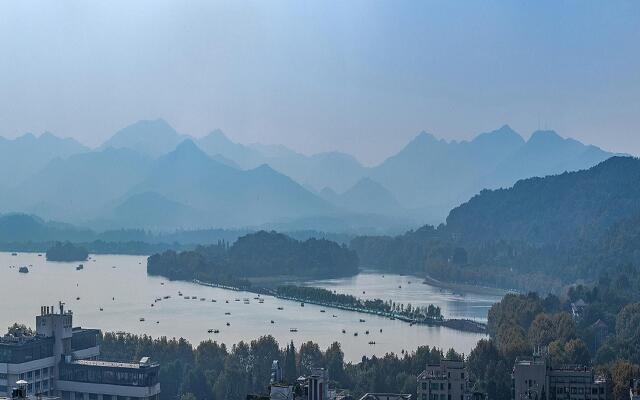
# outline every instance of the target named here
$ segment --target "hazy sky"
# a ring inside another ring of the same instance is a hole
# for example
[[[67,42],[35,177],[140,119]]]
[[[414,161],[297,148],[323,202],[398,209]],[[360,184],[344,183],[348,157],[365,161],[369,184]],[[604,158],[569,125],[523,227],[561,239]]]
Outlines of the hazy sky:
[[[541,124],[562,134],[612,150],[640,154],[640,1],[375,1],[164,1],[14,1],[0,1],[0,135],[13,136],[29,131],[51,131],[96,146],[118,129],[137,120],[163,117],[181,132],[199,136],[221,127],[236,142],[282,143],[306,153],[337,149],[349,152],[370,164],[398,150],[422,129],[447,139],[465,139],[507,123],[526,137]]]

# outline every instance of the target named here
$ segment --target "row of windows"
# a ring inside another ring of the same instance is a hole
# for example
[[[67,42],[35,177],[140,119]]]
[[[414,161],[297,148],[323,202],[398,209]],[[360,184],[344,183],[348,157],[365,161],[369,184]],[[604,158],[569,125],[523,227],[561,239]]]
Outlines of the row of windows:
[[[61,394],[63,400],[99,400],[99,395],[94,393],[71,392],[63,391]],[[119,396],[102,394],[101,396],[102,400],[159,400],[159,395],[156,395],[148,397],[137,397]]]
[[[158,381],[158,373],[157,369],[141,371],[137,370],[97,368],[72,365],[65,365],[60,371],[59,379],[79,382],[136,386],[154,386]]]
[[[444,394],[435,394],[431,393],[428,398],[428,400],[452,400],[452,398],[451,394],[446,395]],[[422,394],[422,399],[427,400],[427,396],[426,394]],[[464,400],[464,395],[460,395],[460,400]]]
[[[445,389],[444,383],[437,383],[432,382],[429,386],[427,382],[423,382],[422,381],[421,386],[423,390],[427,390],[428,385],[431,391],[432,390],[437,390],[444,391]],[[447,389],[450,390],[452,389],[452,385],[453,384],[449,383],[447,385]],[[464,384],[460,384],[460,390],[464,390]]]
[[[32,380],[38,380],[42,377],[43,378],[47,378],[50,374],[52,377],[54,373],[54,369],[53,367],[49,367],[49,368],[46,367],[40,370],[41,369],[39,369],[20,374],[20,380],[25,380],[29,381]]]
[[[556,388],[556,393],[559,394],[565,393],[576,394],[604,394],[605,390],[604,386],[596,387],[592,387],[591,389],[582,387],[570,387],[562,386]],[[552,386],[551,390],[554,390]]]

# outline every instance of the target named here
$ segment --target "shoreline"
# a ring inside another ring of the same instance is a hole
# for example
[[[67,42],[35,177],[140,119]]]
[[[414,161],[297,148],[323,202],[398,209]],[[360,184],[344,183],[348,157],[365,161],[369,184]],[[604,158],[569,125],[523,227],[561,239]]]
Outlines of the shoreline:
[[[254,294],[271,296],[277,298],[294,302],[312,304],[330,308],[359,313],[378,316],[393,320],[397,320],[414,325],[423,325],[435,327],[443,327],[469,333],[486,333],[487,325],[484,323],[467,319],[448,319],[444,318],[440,320],[427,318],[420,320],[411,318],[400,314],[387,312],[376,311],[363,308],[346,306],[341,304],[329,303],[307,299],[283,296],[271,289],[265,288],[241,288],[197,280],[193,278],[192,282],[199,285],[218,288],[233,291],[241,291]]]

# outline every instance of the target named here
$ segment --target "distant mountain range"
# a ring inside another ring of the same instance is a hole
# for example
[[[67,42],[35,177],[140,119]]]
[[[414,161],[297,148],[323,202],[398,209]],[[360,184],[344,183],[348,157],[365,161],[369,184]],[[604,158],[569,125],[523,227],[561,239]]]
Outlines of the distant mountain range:
[[[218,129],[199,139],[178,132],[165,121],[159,120],[137,122],[117,132],[99,148],[92,150],[71,139],[61,139],[47,132],[39,137],[29,134],[13,140],[0,139],[0,183],[8,190],[0,201],[0,212],[28,212],[50,219],[103,227],[137,227],[154,229],[226,227],[285,227],[293,229],[332,229],[355,232],[371,230],[376,233],[401,230],[426,223],[442,222],[449,211],[482,190],[509,187],[520,179],[588,168],[614,155],[595,147],[561,137],[552,131],[535,132],[527,141],[506,125],[497,130],[479,135],[471,141],[446,141],[422,132],[399,152],[375,167],[365,167],[350,155],[338,152],[303,155],[281,145],[235,144]]]

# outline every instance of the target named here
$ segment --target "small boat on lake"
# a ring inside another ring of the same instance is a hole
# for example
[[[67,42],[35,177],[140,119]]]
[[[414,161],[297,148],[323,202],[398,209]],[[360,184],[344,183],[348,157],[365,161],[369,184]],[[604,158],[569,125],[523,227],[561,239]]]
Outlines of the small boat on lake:
[[[144,322],[145,320],[145,318],[140,318],[139,320],[140,322]]]
[[[83,264],[79,264],[76,268],[76,270],[82,270],[84,268]]]
[[[323,309],[320,310],[321,313],[324,313],[327,312]]]
[[[225,312],[225,315],[231,315],[231,312]]]
[[[277,307],[278,310],[283,310],[283,307]]]
[[[18,254],[14,252],[13,253],[12,251],[11,256],[17,256]]]
[[[363,323],[366,322],[364,319],[360,319],[359,322]]]
[[[290,328],[290,332],[298,332],[298,329],[296,328]]]

